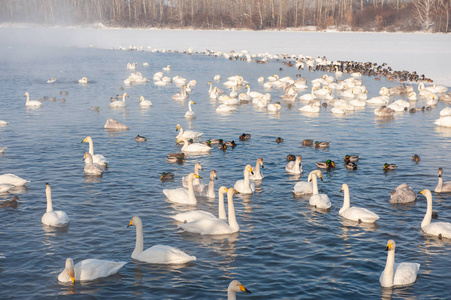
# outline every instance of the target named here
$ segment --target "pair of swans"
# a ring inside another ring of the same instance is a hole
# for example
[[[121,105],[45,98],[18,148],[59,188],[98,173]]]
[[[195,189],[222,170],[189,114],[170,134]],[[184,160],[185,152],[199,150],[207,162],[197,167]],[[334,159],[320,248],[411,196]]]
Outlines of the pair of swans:
[[[84,170],[85,174],[90,175],[102,175],[104,171],[103,167],[97,163],[94,163],[93,160],[92,156],[89,152],[85,152],[84,157],[85,165]]]
[[[186,85],[182,85],[181,88],[181,92],[174,95],[172,97],[173,100],[177,100],[182,101],[188,98],[189,94],[188,96],[186,89]]]
[[[145,250],[144,251],[143,244],[143,230],[142,221],[140,217],[134,216],[127,227],[134,225],[136,228],[136,241],[135,248],[131,255],[132,258],[143,262],[154,264],[183,264],[192,261],[197,260],[195,256],[188,255],[188,254],[176,248],[170,246],[164,245],[155,245]]]
[[[38,108],[42,106],[42,103],[36,100],[30,100],[30,97],[28,92],[27,92],[23,95],[27,97],[26,104],[24,104],[28,107],[31,107]]]
[[[203,133],[190,130],[188,130],[184,131],[184,130],[180,124],[177,124],[176,131],[179,131],[179,134],[175,137],[178,138],[183,138],[181,137],[188,139],[196,139],[200,138],[203,134]]]
[[[315,174],[322,180],[322,172],[319,170],[314,170],[309,174],[307,182],[299,181],[301,182],[296,183],[296,184],[293,189],[293,193],[297,195],[305,195],[312,194],[313,192],[313,182],[311,179],[312,175]]]
[[[90,136],[87,136],[82,142],[82,143],[86,143],[86,141],[89,145],[89,150],[87,151],[91,154],[93,161],[93,163],[96,163],[102,166],[103,167],[107,167],[109,162],[108,161],[103,155],[99,154],[94,154],[93,140],[92,139]]]
[[[213,218],[210,217],[198,219],[194,221],[178,225],[179,227],[188,232],[197,233],[203,235],[219,235],[230,234],[234,233],[239,232],[240,229],[236,219],[235,211],[233,201],[233,197],[236,192],[234,188],[227,189],[228,205],[228,224],[225,219]]]
[[[83,282],[90,281],[100,278],[107,277],[111,275],[116,274],[127,262],[118,262],[106,260],[94,259],[86,259],[81,261],[74,265],[72,258],[66,258],[65,268],[58,276],[58,281],[65,283],[70,283],[74,284],[76,280],[78,283],[79,281]]]
[[[254,183],[250,181],[250,175],[254,175],[253,169],[252,169],[251,165],[246,165],[246,166],[243,172],[244,176],[244,180],[239,180],[235,183],[234,188],[237,191],[242,194],[252,194],[255,190],[255,185]]]
[[[197,104],[193,101],[191,99],[188,103],[188,110],[185,114],[185,118],[187,118],[191,119],[196,117],[196,113],[192,110],[192,106],[190,105],[195,104]]]
[[[186,153],[203,153],[210,152],[211,148],[209,146],[199,143],[195,143],[189,144],[187,139],[183,137],[177,139],[177,143],[179,143],[179,141],[183,141],[184,143],[183,147],[181,148],[181,152]]]
[[[52,202],[50,185],[47,182],[46,187],[47,209],[43,216],[42,215],[41,222],[44,224],[48,226],[57,227],[63,227],[69,224],[69,218],[65,212],[63,211],[54,211]]]
[[[171,189],[164,189],[163,192],[169,201],[176,203],[193,205],[197,204],[197,200],[194,193],[193,180],[196,178],[200,178],[199,176],[194,173],[190,173],[188,176],[188,189],[183,188]]]
[[[127,93],[124,93],[122,97],[122,101],[120,100],[114,101],[109,104],[111,108],[121,108],[126,107],[125,97],[129,97]]]

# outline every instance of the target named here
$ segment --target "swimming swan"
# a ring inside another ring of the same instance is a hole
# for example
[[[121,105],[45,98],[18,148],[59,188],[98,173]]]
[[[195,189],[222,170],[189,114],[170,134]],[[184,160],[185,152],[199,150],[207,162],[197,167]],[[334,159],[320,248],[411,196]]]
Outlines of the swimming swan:
[[[260,156],[257,160],[255,167],[253,170],[253,174],[250,174],[249,179],[252,180],[262,180],[264,176],[263,175],[260,168],[264,168],[263,162],[263,158],[261,157]]]
[[[321,180],[322,182],[322,172],[319,170],[314,170],[310,172],[307,182],[299,181],[301,182],[296,183],[296,184],[293,189],[293,193],[298,195],[311,194],[313,193],[313,182],[311,182],[311,178],[312,174],[316,174]]]
[[[235,183],[234,188],[236,190],[240,193],[243,194],[252,194],[255,190],[255,184],[252,182],[250,182],[250,174],[253,174],[253,170],[251,166],[252,165],[246,165],[246,166],[243,172],[244,174],[244,178],[243,180],[239,180]]]
[[[186,153],[201,153],[210,152],[211,148],[208,146],[203,144],[197,143],[195,143],[189,144],[187,139],[183,137],[177,139],[177,143],[181,140],[185,143],[181,149],[181,152]]]
[[[149,100],[147,100],[143,97],[145,96],[140,96],[140,97],[139,101],[140,105],[141,108],[145,107],[149,107],[153,105],[151,101]]]
[[[89,151],[87,151],[91,154],[93,161],[93,163],[96,163],[102,166],[103,167],[107,167],[108,163],[109,163],[108,161],[103,155],[99,154],[94,154],[93,142],[91,137],[89,136],[88,136],[81,142],[83,143],[88,142],[89,144]]]
[[[444,192],[451,192],[451,181],[449,181],[443,182],[443,169],[441,168],[438,169],[439,175],[438,183],[434,191],[437,193]]]
[[[88,83],[88,79],[85,77],[84,77],[81,79],[77,81],[82,84],[87,84]]]
[[[434,121],[434,125],[435,124],[439,126],[446,127],[451,127],[451,116],[444,116]]]
[[[236,300],[236,292],[240,292],[253,293],[245,287],[237,280],[232,280],[234,281],[231,281],[228,287],[227,293],[228,297],[228,300]]]
[[[350,200],[349,189],[348,185],[344,183],[341,189],[344,193],[344,200],[342,208],[339,211],[339,215],[345,218],[353,221],[369,223],[373,223],[377,221],[380,217],[376,214],[372,212],[367,209],[358,207],[350,207]]]
[[[85,165],[84,170],[85,174],[92,175],[102,175],[104,171],[103,167],[98,164],[93,162],[92,156],[89,152],[85,152],[83,160],[85,161]]]
[[[114,101],[109,104],[111,108],[117,108],[126,107],[125,97],[129,97],[127,93],[124,93],[122,97],[122,101],[119,100],[115,101]]]
[[[185,118],[195,118],[196,116],[195,112],[192,110],[192,106],[190,105],[195,104],[197,104],[193,101],[191,99],[188,103],[188,110],[185,114]]]
[[[426,234],[431,235],[438,236],[439,239],[446,238],[451,239],[451,223],[447,222],[435,222],[431,223],[432,213],[432,195],[430,190],[426,189],[420,192],[422,194],[426,197],[427,203],[427,208],[426,213],[421,224],[421,228]]]
[[[194,174],[198,175],[199,177],[199,170],[202,170],[203,172],[203,169],[200,163],[196,163],[194,167]],[[189,183],[188,176],[184,177],[182,177],[182,186],[185,188],[187,188]],[[200,184],[200,179],[196,178],[193,181],[193,185],[197,185]]]
[[[129,127],[119,122],[114,119],[111,118],[107,120],[104,126],[105,129],[116,130],[128,130],[129,128]]]
[[[301,160],[302,162],[302,156],[298,155],[295,161],[289,161],[286,166],[286,172],[292,174],[301,174],[303,170],[302,169]]]
[[[10,185],[17,186],[22,186],[29,182],[31,182],[13,174],[2,174],[4,175],[0,175],[0,184]]]
[[[47,209],[43,216],[42,215],[41,222],[44,224],[48,226],[59,227],[63,227],[69,224],[69,218],[67,215],[64,211],[54,211],[53,209],[51,195],[51,189],[48,183],[47,182],[46,187]]]
[[[214,219],[211,218],[201,219],[191,222],[179,225],[179,227],[186,231],[203,235],[217,235],[230,234],[234,233],[239,232],[239,226],[236,219],[235,211],[233,201],[233,196],[236,192],[234,188],[230,188],[227,190],[228,202],[228,225],[226,220]]]
[[[317,177],[316,173],[310,173],[311,176],[310,181],[312,181],[313,185],[313,193],[309,200],[309,204],[318,208],[327,209],[331,207],[331,203],[327,195],[325,194],[319,194],[318,192]]]
[[[215,199],[214,184],[215,180],[218,180],[216,170],[211,170],[210,173],[210,179],[208,184],[209,185],[200,183],[193,186],[196,193],[200,195],[205,196],[211,199]]]
[[[385,251],[388,251],[387,255],[387,259],[384,271],[380,275],[379,281],[382,287],[386,287],[401,286],[408,285],[416,281],[417,274],[421,264],[415,263],[411,263],[405,262],[399,263],[395,263],[395,251],[396,245],[394,240],[389,240],[386,247]]]
[[[228,189],[223,185],[218,191],[218,217],[211,213],[206,211],[200,210],[195,210],[177,214],[177,215],[170,217],[179,222],[186,223],[192,222],[201,219],[210,218],[223,220],[227,220],[224,204],[224,195]]]
[[[190,130],[188,130],[184,131],[184,130],[180,124],[177,124],[176,131],[179,131],[179,133],[176,137],[176,138],[180,138],[183,137],[187,139],[196,139],[200,138],[203,134],[203,133]]]
[[[172,96],[172,99],[182,101],[188,98],[188,95],[186,89],[186,85],[182,85],[181,88],[181,92],[176,94]]]
[[[197,202],[197,200],[194,193],[193,184],[193,180],[196,178],[200,178],[199,176],[193,173],[190,173],[188,177],[188,189],[183,188],[171,189],[164,189],[163,192],[166,196],[169,201],[182,204],[186,204],[195,205]]]
[[[23,95],[27,97],[26,106],[29,107],[33,107],[37,108],[42,106],[42,103],[36,100],[30,100],[29,93],[27,92]]]
[[[195,256],[188,255],[188,254],[176,248],[170,246],[164,245],[155,245],[143,251],[143,230],[141,218],[137,216],[134,216],[127,227],[135,225],[136,229],[136,241],[135,248],[131,255],[132,258],[143,262],[154,264],[183,264],[192,261],[197,260]]]
[[[58,281],[65,283],[70,283],[74,284],[76,280],[77,281],[90,281],[94,280],[98,278],[107,277],[116,273],[127,263],[125,262],[118,262],[106,260],[94,259],[86,259],[79,262],[74,266],[74,261],[70,258],[66,258],[65,268],[58,276]]]

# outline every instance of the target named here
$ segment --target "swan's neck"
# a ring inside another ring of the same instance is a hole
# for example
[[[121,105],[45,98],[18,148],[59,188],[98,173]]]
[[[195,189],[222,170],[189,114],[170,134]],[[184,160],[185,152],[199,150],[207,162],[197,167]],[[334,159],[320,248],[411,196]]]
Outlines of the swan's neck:
[[[318,193],[317,177],[315,174],[312,174],[312,179],[313,191],[313,195],[319,194]]]
[[[89,153],[92,155],[94,155],[93,142],[94,141],[90,140],[88,141],[89,145]]]
[[[138,221],[135,225],[136,229],[136,241],[135,248],[131,256],[131,257],[136,259],[143,251],[143,231],[142,222]]]
[[[228,300],[236,300],[236,292],[229,290],[228,293]]]
[[[180,127],[179,130],[179,134],[177,136],[178,138],[183,136],[184,131],[182,127]]]
[[[212,82],[209,82],[210,88],[209,87],[209,92],[210,94],[213,90],[213,87]]]
[[[295,163],[294,170],[296,173],[300,173],[300,168],[301,162],[298,162],[296,159]]]
[[[207,192],[207,196],[210,198],[214,198],[214,179],[210,179]]]
[[[341,213],[350,207],[350,199],[349,188],[345,188],[344,191],[344,198],[343,205],[339,212],[340,213]]]
[[[26,102],[28,105],[29,101],[29,97],[30,99],[29,94],[26,95],[27,99]]]
[[[47,206],[47,212],[53,212],[53,209],[51,195],[51,191],[48,189],[46,189]]]
[[[394,270],[395,256],[395,252],[394,250],[390,251],[389,249],[387,256],[386,264],[385,268],[383,272],[383,275],[380,282],[383,287],[389,287],[393,286],[394,276]]]
[[[432,213],[432,196],[427,195],[429,196],[426,197],[427,201],[427,208],[426,213],[422,222],[421,225],[422,229],[425,226],[429,225],[431,223]]]
[[[244,170],[244,188],[246,191],[250,189],[250,180],[249,175],[250,173],[248,172],[250,171]]]
[[[124,93],[122,101],[125,102],[126,95]]]
[[[233,231],[234,232],[238,232],[239,230],[239,226],[236,219],[235,211],[233,201],[233,195],[228,193],[228,214],[229,226]]]
[[[224,198],[224,193],[219,193],[218,206],[218,218],[222,220],[227,220],[226,211],[225,213]]]
[[[440,192],[442,191],[443,181],[442,177],[440,176],[439,175],[438,183],[435,189],[436,192]]]
[[[188,146],[188,140],[184,138],[182,139],[184,143],[182,148],[181,149],[182,153]]]
[[[256,166],[255,164],[255,169],[253,170],[255,175],[260,174],[260,162],[257,161]]]
[[[247,90],[247,94],[250,94],[250,87],[248,85]]]
[[[191,103],[190,101],[188,105],[189,107],[189,111],[192,111]]]
[[[196,204],[197,202],[197,200],[194,193],[193,183],[193,179],[190,179],[188,183],[188,195],[189,203]]]
[[[311,94],[312,97],[315,98],[314,91],[314,87],[312,87]]]

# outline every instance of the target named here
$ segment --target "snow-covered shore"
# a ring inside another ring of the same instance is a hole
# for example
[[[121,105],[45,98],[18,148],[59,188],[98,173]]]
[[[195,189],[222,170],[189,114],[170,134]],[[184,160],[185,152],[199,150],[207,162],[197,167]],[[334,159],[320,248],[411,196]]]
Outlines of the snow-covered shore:
[[[202,51],[206,49],[218,51],[236,51],[247,50],[252,53],[260,53],[306,55],[314,57],[325,56],[331,60],[343,60],[381,63],[386,63],[395,70],[415,71],[419,74],[424,74],[436,83],[451,87],[451,36],[447,34],[401,33],[335,32],[281,31],[263,31],[229,30],[225,31],[211,30],[181,30],[135,29],[86,28],[68,28],[16,27],[2,26],[0,30],[0,37],[4,45],[39,45],[77,47],[88,47],[92,45],[98,48],[112,48],[135,46],[143,46],[146,51],[149,46],[156,49],[181,50],[192,47],[195,51]]]

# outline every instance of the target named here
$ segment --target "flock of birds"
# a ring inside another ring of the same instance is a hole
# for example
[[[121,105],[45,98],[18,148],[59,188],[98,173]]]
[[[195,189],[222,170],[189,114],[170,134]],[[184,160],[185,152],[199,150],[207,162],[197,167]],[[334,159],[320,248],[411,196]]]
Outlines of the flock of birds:
[[[272,103],[271,94],[251,91],[249,82],[239,75],[229,76],[223,85],[232,91],[228,94],[209,81],[208,97],[221,103],[215,110],[219,113],[229,113],[237,110],[241,104],[251,103],[270,112],[277,113],[281,110],[282,102],[289,106],[296,101],[307,102],[298,111],[309,114],[319,113],[322,108],[330,107],[330,113],[345,114],[367,105],[381,105],[373,111],[376,116],[387,117],[407,111],[413,113],[419,110],[432,108],[440,101],[451,102],[451,98],[446,88],[436,85],[425,87],[423,81],[418,85],[418,95],[411,86],[404,84],[390,88],[381,88],[379,97],[367,98],[368,92],[362,81],[362,73],[368,75],[371,71],[363,71],[362,65],[357,64],[350,70],[344,62],[330,62],[322,58],[296,57],[290,66],[320,70],[325,69],[334,72],[334,76],[325,75],[312,81],[310,93],[300,94],[308,89],[307,80],[301,77],[294,79],[288,76],[281,78],[277,75],[259,78],[258,82],[266,89],[278,89],[282,91],[281,100]],[[255,182],[263,182],[263,158],[259,157],[254,168],[249,164],[243,168],[243,178],[229,188],[222,186],[217,190],[218,204],[218,214],[200,210],[193,210],[172,216],[182,230],[203,235],[225,235],[239,232],[240,228],[237,219],[233,201],[235,193],[250,194],[255,193]],[[144,250],[143,224],[139,216],[134,216],[127,225],[136,227],[136,244],[130,258],[152,264],[183,264],[197,259],[178,248],[158,244]],[[182,179],[182,187],[175,189],[164,189],[163,193],[170,202],[187,205],[196,205],[198,196],[216,199],[215,181],[217,177],[216,170],[211,170],[208,184],[202,182],[199,172],[203,166],[196,162],[194,172]],[[116,273],[127,263],[95,259],[86,259],[75,264],[71,258],[67,258],[64,270],[57,276],[60,282],[74,283],[80,281],[90,281]],[[225,151],[229,147],[236,147],[236,142],[211,139],[201,143],[203,133],[184,129],[177,123],[177,143],[183,144],[179,153],[172,153],[167,156],[167,162],[182,162],[189,155],[211,152],[212,144]],[[386,287],[409,285],[416,281],[420,265],[416,263],[395,263],[395,241],[389,239],[386,249],[388,253],[385,267],[379,279],[381,286]],[[328,211],[332,205],[327,195],[318,191],[318,179],[323,180],[321,169],[335,169],[335,162],[331,160],[316,163],[317,169],[310,172],[306,182],[298,182],[293,188],[293,194],[308,196],[310,206]],[[153,75],[154,85],[161,86],[176,83],[180,88],[180,93],[174,94],[171,99],[179,101],[189,100],[185,119],[197,118],[192,106],[197,103],[189,99],[190,91],[197,87],[197,82],[177,76],[171,78],[163,73],[172,71],[169,65]],[[380,218],[376,213],[364,208],[351,206],[349,186],[344,183],[341,189],[344,193],[343,205],[339,211],[341,217],[357,222],[374,223]],[[431,222],[433,217],[431,191],[426,189],[421,192],[427,200],[427,210],[420,227],[426,234],[451,239],[451,222]],[[89,149],[84,154],[84,172],[89,175],[102,175],[109,162],[104,156],[94,152],[93,139],[88,136],[81,143],[89,143]],[[41,220],[46,226],[63,227],[69,225],[69,218],[65,212],[53,210],[50,184],[46,183],[47,209]],[[403,203],[415,201],[417,196],[407,184],[402,184],[392,192],[390,203]],[[28,181],[11,174],[0,175],[0,191],[7,191],[13,187],[25,185]],[[288,155],[285,171],[290,174],[302,174],[302,156]],[[238,280],[233,280],[228,287],[228,298],[235,299],[235,292],[250,292]],[[448,106],[440,112],[440,119],[436,120],[436,125],[451,127],[451,110]],[[440,168],[436,193],[451,193],[451,181],[443,182],[443,169]],[[128,95],[124,93],[110,99],[110,108],[126,108]],[[123,81],[126,86],[150,81],[137,71]],[[355,155],[345,155],[344,160],[347,169],[356,170],[359,157]],[[304,140],[302,145],[324,149],[331,145],[325,141]],[[125,130],[127,126],[109,118],[104,127],[108,129]],[[242,58],[256,60],[248,52],[241,52],[241,56],[233,52],[222,56],[231,59]],[[26,107],[40,108],[43,102],[31,99],[27,91]],[[18,196],[14,196],[12,200],[0,203],[0,207],[17,207]],[[152,102],[141,96],[139,100],[140,107],[152,107]],[[390,103],[391,97],[406,94],[409,101],[397,100]],[[162,172],[161,180],[174,179],[174,173]],[[415,108],[417,97],[426,100],[425,107]],[[383,167],[384,171],[396,169],[397,165],[385,163]],[[237,138],[243,141],[251,138],[250,134],[244,133]],[[127,70],[135,71],[137,63],[128,63]],[[145,137],[139,135],[134,139],[138,142],[147,141]],[[88,85],[88,79],[84,77],[77,82]],[[349,72],[351,76],[341,81],[340,77]],[[411,158],[418,163],[421,158],[416,154]],[[212,80],[219,81],[222,76],[216,75]],[[284,138],[278,137],[275,142],[282,143]],[[52,77],[46,82],[53,83],[57,80]],[[225,194],[227,198],[227,213],[225,207]],[[379,67],[371,64],[370,69]],[[239,93],[242,88],[247,91]],[[403,74],[407,78],[412,75]]]

